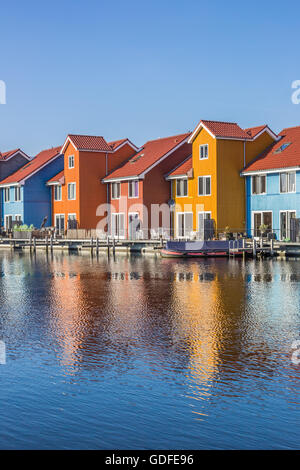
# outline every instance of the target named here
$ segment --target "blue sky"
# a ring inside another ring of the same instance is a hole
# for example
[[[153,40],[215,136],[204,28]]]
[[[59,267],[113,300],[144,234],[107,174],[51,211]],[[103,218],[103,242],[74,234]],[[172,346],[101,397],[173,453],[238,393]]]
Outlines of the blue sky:
[[[291,103],[291,82],[300,78],[299,41],[299,25],[300,5],[295,1],[281,2],[267,1],[261,2],[219,1],[207,2],[188,0],[119,1],[67,0],[46,2],[30,1],[1,2],[0,79],[7,83],[7,105],[0,105],[0,151],[20,147],[32,155],[45,148],[62,144],[67,133],[80,133],[104,136],[108,141],[129,136],[138,146],[149,139],[190,131],[200,119],[210,119],[236,121],[243,127],[267,123],[276,131],[286,127],[300,124],[300,106]]]

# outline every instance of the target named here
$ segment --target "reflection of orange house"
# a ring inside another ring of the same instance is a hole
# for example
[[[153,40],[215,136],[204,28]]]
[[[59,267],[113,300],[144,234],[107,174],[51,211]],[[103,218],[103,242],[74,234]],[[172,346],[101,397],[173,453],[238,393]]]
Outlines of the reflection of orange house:
[[[52,186],[52,222],[55,227],[62,231],[68,228],[72,228],[95,229],[100,219],[96,215],[96,211],[98,206],[107,202],[107,189],[105,185],[101,184],[101,179],[125,161],[137,151],[137,147],[127,139],[107,143],[103,137],[99,136],[69,135],[68,136],[62,148],[62,153],[64,153],[64,170],[49,181],[47,185]]]

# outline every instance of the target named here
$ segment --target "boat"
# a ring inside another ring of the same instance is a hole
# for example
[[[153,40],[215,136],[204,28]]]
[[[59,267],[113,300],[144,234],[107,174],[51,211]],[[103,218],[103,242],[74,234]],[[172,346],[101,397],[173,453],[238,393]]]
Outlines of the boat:
[[[165,248],[161,249],[161,256],[164,258],[211,258],[228,257],[229,253],[229,240],[220,241],[222,240],[212,240],[210,241],[194,241],[190,242],[180,241],[168,241]],[[237,249],[235,252],[235,256],[242,256],[243,252],[237,248],[242,248],[242,240],[235,240],[235,248]]]

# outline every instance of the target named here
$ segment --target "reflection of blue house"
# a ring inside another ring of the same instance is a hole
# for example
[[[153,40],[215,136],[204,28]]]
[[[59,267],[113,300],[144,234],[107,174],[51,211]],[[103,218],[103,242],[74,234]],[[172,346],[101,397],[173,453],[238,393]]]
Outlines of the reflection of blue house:
[[[246,200],[247,222],[247,231],[249,236],[259,236],[262,231],[275,233],[277,239],[288,239],[295,240],[295,237],[299,235],[297,227],[298,221],[293,219],[300,218],[300,126],[283,130],[279,135],[279,140],[270,147],[262,154],[255,159],[242,171],[242,175],[246,177]]]
[[[51,225],[51,195],[50,188],[46,185],[47,181],[59,172],[63,170],[64,164],[63,156],[60,152],[60,147],[58,147],[40,152],[37,156],[17,171],[0,182],[2,209],[2,215],[5,228],[11,228],[17,222],[29,225],[33,224],[36,227],[40,227],[45,217],[47,217],[47,221],[46,226]]]
[[[21,149],[17,149],[1,153],[0,151],[0,182],[5,179],[10,175],[15,172],[21,167],[30,161],[30,159]],[[0,196],[0,227],[3,226],[2,211],[2,202]]]

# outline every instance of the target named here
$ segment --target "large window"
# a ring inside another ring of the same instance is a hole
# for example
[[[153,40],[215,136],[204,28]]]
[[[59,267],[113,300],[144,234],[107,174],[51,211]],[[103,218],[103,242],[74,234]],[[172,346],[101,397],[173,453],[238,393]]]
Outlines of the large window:
[[[192,230],[193,232],[193,213],[178,213],[177,216],[177,237],[180,238],[189,238],[191,235]]]
[[[61,201],[62,199],[62,186],[60,185],[55,185],[54,188],[54,200],[57,201]]]
[[[252,194],[265,194],[266,192],[266,175],[254,175],[256,176],[252,176]]]
[[[10,202],[10,188],[4,188],[4,202]]]
[[[68,186],[68,199],[71,200],[75,200],[76,198],[76,183],[69,183]]]
[[[186,197],[188,194],[188,180],[186,179],[177,179],[176,182],[176,196],[179,197]]]
[[[280,173],[280,191],[281,193],[294,192],[296,191],[296,172],[282,172],[284,173]]]
[[[118,182],[116,182],[111,184],[111,198],[114,199],[119,199],[120,197],[120,183]]]
[[[70,214],[68,214],[67,225],[69,230],[70,229],[77,229],[77,223],[76,214],[74,213]]]
[[[71,169],[75,167],[75,162],[74,155],[70,155],[68,158],[69,165],[69,169]]]
[[[129,198],[138,198],[139,193],[139,189],[138,182],[137,180],[135,181],[129,181],[128,186],[128,190]]]
[[[296,219],[296,211],[290,210],[286,211],[280,211],[280,239],[282,240],[287,238],[288,239],[294,238],[293,235],[292,219]]]
[[[263,212],[253,212],[253,235],[258,237],[266,234],[270,232],[272,232],[272,212],[267,211],[265,212],[261,211]]]
[[[112,216],[112,227],[111,229],[112,237],[117,238],[124,238],[125,236],[125,217],[124,213],[113,213]]]
[[[17,186],[16,188],[15,186],[15,201],[17,202],[21,201],[21,187]]]
[[[199,150],[199,156],[201,160],[204,159],[208,159],[208,144],[203,144],[205,145],[200,145]]]
[[[211,195],[211,176],[200,176],[202,177],[198,177],[198,195],[201,196]]]

